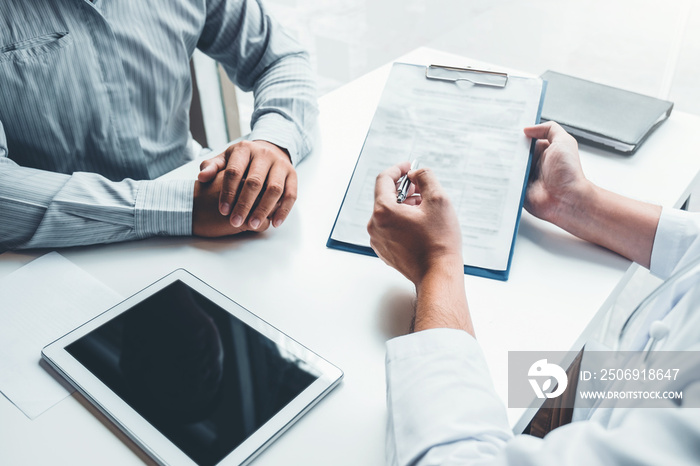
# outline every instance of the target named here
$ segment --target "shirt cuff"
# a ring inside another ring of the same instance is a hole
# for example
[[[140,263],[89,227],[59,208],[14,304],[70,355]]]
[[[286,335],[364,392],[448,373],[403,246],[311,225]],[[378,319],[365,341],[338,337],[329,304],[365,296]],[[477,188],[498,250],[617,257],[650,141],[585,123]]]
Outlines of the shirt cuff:
[[[135,233],[140,238],[145,238],[153,236],[188,236],[192,234],[192,216],[194,189],[195,180],[150,180],[140,182],[135,205]]]
[[[255,121],[252,132],[248,135],[247,139],[251,140],[263,140],[269,142],[287,150],[291,159],[292,164],[296,167],[306,153],[302,154],[300,152],[304,146],[301,140],[302,138],[295,124],[278,113],[270,112],[261,116]]]
[[[387,363],[408,359],[418,356],[423,356],[429,353],[442,353],[446,352],[463,355],[477,355],[481,358],[481,351],[477,341],[473,336],[462,330],[443,328],[437,328],[417,332],[391,339],[387,343]]]
[[[700,216],[699,214],[663,207],[653,244],[649,270],[655,275],[661,278],[668,278],[691,246],[700,236]]]
[[[422,457],[426,464],[441,464],[449,458],[452,450],[458,443],[467,442],[461,446],[472,461],[481,456],[494,456],[512,435],[503,403],[494,390],[486,363],[476,339],[464,331],[451,329],[432,329],[393,339],[387,342],[387,356],[386,361],[388,418],[387,435],[387,464],[413,464]]]

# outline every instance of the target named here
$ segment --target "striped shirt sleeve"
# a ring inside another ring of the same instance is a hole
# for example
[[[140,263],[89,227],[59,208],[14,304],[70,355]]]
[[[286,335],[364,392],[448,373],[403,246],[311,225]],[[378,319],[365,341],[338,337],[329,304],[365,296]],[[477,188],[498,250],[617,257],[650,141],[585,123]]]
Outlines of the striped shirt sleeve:
[[[252,131],[248,138],[268,141],[286,149],[295,165],[311,151],[311,137],[318,113],[316,102],[316,88],[308,54],[265,10],[260,0],[207,0],[207,19],[197,47],[211,57],[220,62],[233,82],[243,90],[254,92],[255,102],[251,122]]]
[[[31,2],[0,3],[0,23],[14,26],[0,28],[0,48],[7,48],[1,60],[20,60],[21,64],[0,67],[3,84],[14,83],[16,87],[0,87],[0,250],[45,247],[54,248],[140,239],[156,235],[191,235],[194,181],[151,180],[188,161],[185,148],[188,138],[186,111],[189,107],[189,57],[196,46],[220,62],[237,85],[256,94],[250,139],[263,139],[288,150],[294,165],[310,152],[310,138],[317,114],[315,86],[307,53],[266,14],[260,0],[158,0],[158,8],[136,8],[116,2],[98,2],[77,16],[75,6],[52,1],[38,6]],[[37,29],[57,32],[34,38]],[[109,13],[93,23],[86,22],[82,14],[95,19]],[[42,21],[22,22],[30,14]],[[105,96],[104,86],[114,91]],[[64,86],[48,86],[62,81]],[[37,108],[43,112],[24,110]]]
[[[19,166],[6,157],[7,151],[2,139],[4,134],[0,130],[0,156],[0,175],[0,252],[12,249],[21,249],[45,247],[64,247],[132,240],[158,235],[190,235],[191,231],[194,180],[173,180],[136,181],[128,179],[120,182],[113,182],[98,174],[81,172],[68,175]]]

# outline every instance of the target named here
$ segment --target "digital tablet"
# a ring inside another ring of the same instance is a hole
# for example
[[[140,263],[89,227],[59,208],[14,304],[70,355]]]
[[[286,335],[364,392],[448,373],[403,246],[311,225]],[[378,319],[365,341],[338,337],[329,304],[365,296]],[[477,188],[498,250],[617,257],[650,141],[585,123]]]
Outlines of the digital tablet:
[[[235,465],[247,463],[340,382],[343,372],[333,365],[184,270],[177,270],[44,348],[42,357],[160,464]]]

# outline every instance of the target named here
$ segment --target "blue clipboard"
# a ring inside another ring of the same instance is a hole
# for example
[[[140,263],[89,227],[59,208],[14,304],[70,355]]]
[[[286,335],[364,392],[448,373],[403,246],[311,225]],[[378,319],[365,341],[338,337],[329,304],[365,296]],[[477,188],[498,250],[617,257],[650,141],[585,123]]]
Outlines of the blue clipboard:
[[[520,195],[520,200],[512,236],[506,270],[497,270],[468,265],[464,264],[464,273],[496,280],[507,281],[509,277],[514,249],[520,222],[531,166],[536,141],[533,140],[530,145],[530,149]],[[445,67],[432,65],[428,67],[421,67],[426,69],[426,78],[433,68],[440,70],[442,74],[432,79],[451,81],[464,80],[476,84],[494,87],[504,87],[508,81],[508,77],[505,73],[491,72],[485,72],[480,70]],[[351,185],[356,173],[370,133],[369,130],[353,170],[353,174],[347,188],[326,244],[328,248],[370,256],[378,257],[371,247],[339,240],[333,238],[343,206],[347,200]],[[547,82],[543,80],[541,90],[535,121],[531,124],[539,124],[546,92]],[[481,79],[481,76],[474,73],[487,73],[486,79],[490,82],[476,82],[472,79]],[[419,66],[396,63],[393,66]],[[493,74],[498,75],[494,79]]]

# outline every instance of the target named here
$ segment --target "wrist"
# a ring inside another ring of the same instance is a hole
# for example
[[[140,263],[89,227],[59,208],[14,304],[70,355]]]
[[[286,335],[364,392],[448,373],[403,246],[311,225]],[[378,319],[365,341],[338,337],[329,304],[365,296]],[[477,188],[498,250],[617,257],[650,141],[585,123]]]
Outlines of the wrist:
[[[279,151],[280,154],[284,154],[291,162],[291,157],[287,149],[279,145],[269,141],[261,139],[256,139],[251,142],[257,143],[261,143],[263,145],[276,152]]]
[[[555,206],[552,210],[551,216],[547,220],[556,225],[570,232],[580,229],[580,226],[589,223],[591,217],[598,202],[600,195],[600,188],[585,178],[582,182],[568,193],[555,201]]]
[[[449,254],[432,259],[425,269],[424,273],[415,280],[414,284],[418,293],[424,288],[436,282],[445,282],[458,280],[462,283],[464,273],[463,258],[455,254]]]
[[[468,308],[465,289],[463,265],[460,257],[459,261],[451,260],[441,261],[430,268],[421,281],[416,284],[417,299],[416,304],[416,312],[413,330],[417,332],[434,328],[451,328],[463,330],[474,336],[475,335]]]
[[[248,139],[252,141],[265,141],[285,150],[289,154],[292,164],[296,166],[300,159],[300,153],[306,156],[307,150],[302,137],[295,123],[289,120],[280,114],[275,112],[270,112],[264,114],[254,121],[252,129]]]

